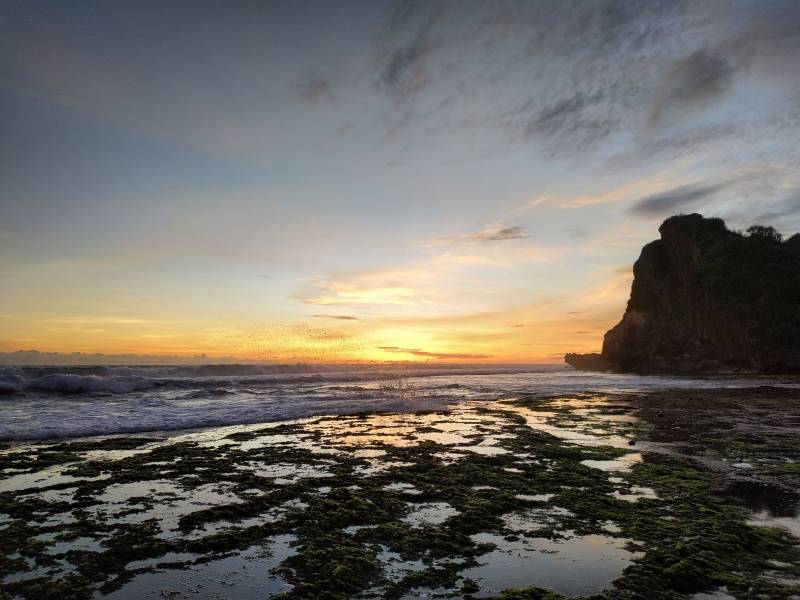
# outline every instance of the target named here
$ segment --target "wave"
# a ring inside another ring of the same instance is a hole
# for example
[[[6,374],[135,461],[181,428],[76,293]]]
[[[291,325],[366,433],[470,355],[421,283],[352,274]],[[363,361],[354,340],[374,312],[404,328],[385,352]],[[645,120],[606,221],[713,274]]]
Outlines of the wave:
[[[0,367],[0,394],[15,394],[35,391],[68,394],[124,394],[163,387],[207,390],[211,395],[224,396],[218,391],[232,385],[262,389],[266,386],[301,384],[388,382],[415,377],[458,375],[490,375],[527,372],[551,372],[562,367],[546,366],[476,366],[436,365],[417,367],[388,368],[384,366],[358,365],[203,365],[199,366],[154,367],[129,366],[107,367]]]
[[[570,395],[590,390],[600,393],[627,392],[686,387],[736,387],[758,385],[800,386],[797,381],[666,377],[580,372],[558,368],[508,369],[469,366],[455,369],[422,368],[390,372],[382,369],[329,373],[281,374],[257,374],[193,377],[146,377],[117,370],[100,375],[97,371],[57,372],[0,367],[0,388],[11,391],[0,400],[0,441],[65,438],[150,431],[170,431],[305,418],[314,416],[366,412],[409,412],[444,409],[457,402],[525,396]],[[164,375],[162,370],[153,370],[151,374]]]
[[[119,376],[101,377],[96,375],[52,374],[34,378],[28,378],[14,374],[8,375],[3,373],[0,377],[0,393],[17,393],[32,390],[46,391],[69,394],[92,393],[104,393],[121,394],[158,387],[161,381],[139,377],[127,377]]]

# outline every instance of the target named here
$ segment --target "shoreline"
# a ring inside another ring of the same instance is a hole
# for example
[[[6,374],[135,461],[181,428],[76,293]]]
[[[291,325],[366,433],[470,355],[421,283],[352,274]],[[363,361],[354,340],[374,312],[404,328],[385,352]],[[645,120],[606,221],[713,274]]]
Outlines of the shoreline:
[[[147,380],[148,391],[74,391],[70,393],[39,391],[0,394],[0,444],[36,443],[121,436],[188,432],[217,427],[279,422],[300,418],[333,414],[353,414],[363,412],[414,412],[420,410],[440,410],[467,400],[519,396],[534,393],[538,395],[578,393],[587,389],[610,393],[724,386],[724,388],[764,386],[800,388],[800,379],[757,376],[732,378],[719,375],[702,377],[660,376],[641,376],[621,374],[596,374],[568,369],[556,371],[476,375],[421,376],[386,380],[378,373],[352,384],[342,384],[338,375],[332,379],[298,382],[255,381],[247,377],[231,377],[223,379],[193,378],[172,381],[169,385],[152,386],[162,380]],[[94,383],[92,388],[115,388],[115,377],[106,377],[102,384]]]
[[[800,480],[800,389],[782,387],[661,390],[636,393],[587,393],[499,400],[469,400],[446,411],[319,416],[290,421],[154,434],[105,436],[5,447],[0,455],[0,576],[0,591],[31,599],[55,594],[67,598],[133,598],[174,589],[177,598],[216,593],[237,598],[274,597],[301,598],[328,591],[330,598],[472,597],[477,598],[532,598],[649,593],[693,594],[723,589],[734,598],[765,590],[776,599],[800,592],[800,540],[789,533],[796,521]],[[543,592],[503,592],[533,585],[557,590],[547,597]],[[781,506],[769,504],[779,489]],[[261,595],[247,595],[254,585]]]

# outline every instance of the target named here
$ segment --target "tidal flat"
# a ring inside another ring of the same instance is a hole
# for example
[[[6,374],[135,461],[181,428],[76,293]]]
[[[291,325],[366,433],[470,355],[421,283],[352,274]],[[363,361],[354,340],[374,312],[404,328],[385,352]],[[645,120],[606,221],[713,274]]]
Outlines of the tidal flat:
[[[566,598],[800,598],[800,390],[790,388],[753,387],[738,389],[701,389],[464,401],[440,412],[356,414],[175,433],[8,445],[0,451],[0,598],[50,599],[223,598],[239,599],[448,598],[555,599]]]

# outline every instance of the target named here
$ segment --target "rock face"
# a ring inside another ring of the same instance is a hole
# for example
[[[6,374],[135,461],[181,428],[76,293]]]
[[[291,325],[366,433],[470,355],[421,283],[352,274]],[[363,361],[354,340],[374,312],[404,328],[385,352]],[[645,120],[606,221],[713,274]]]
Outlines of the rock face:
[[[703,218],[699,213],[668,218],[659,229],[662,238],[645,245],[634,267],[634,280],[626,311],[620,323],[606,333],[601,355],[567,355],[566,362],[579,369],[602,369],[646,373],[689,373],[739,370],[762,373],[800,373],[800,234],[782,242],[779,235],[770,228],[751,228],[749,236],[727,230],[723,220]]]

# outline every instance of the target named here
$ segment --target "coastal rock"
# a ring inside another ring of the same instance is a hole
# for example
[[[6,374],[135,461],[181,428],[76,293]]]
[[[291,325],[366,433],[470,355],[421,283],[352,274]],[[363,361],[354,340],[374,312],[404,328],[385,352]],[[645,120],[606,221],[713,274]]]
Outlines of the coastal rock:
[[[606,370],[607,366],[600,353],[589,353],[585,354],[573,353],[567,353],[564,358],[565,362],[571,366],[579,370],[592,371],[597,371]]]
[[[687,373],[733,371],[764,373],[800,373],[800,234],[785,240],[771,227],[751,227],[746,235],[728,230],[723,221],[692,214],[670,217],[658,228],[662,238],[644,246],[634,266],[634,279],[626,311],[620,323],[606,333],[601,354],[567,355],[565,361],[578,369],[608,369],[626,372],[653,373]]]

